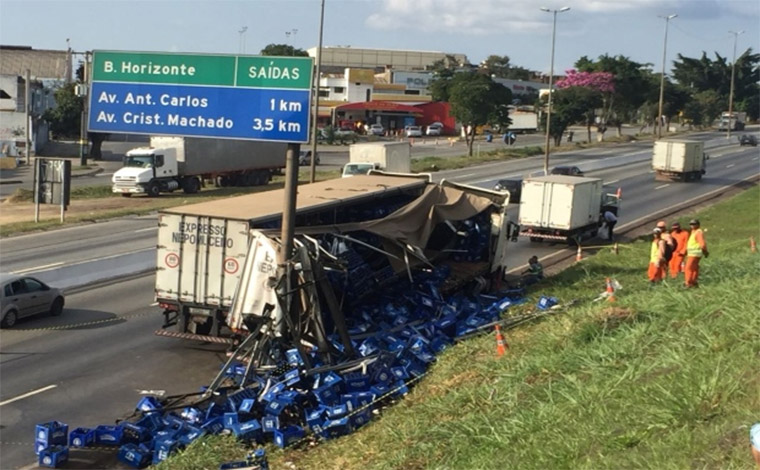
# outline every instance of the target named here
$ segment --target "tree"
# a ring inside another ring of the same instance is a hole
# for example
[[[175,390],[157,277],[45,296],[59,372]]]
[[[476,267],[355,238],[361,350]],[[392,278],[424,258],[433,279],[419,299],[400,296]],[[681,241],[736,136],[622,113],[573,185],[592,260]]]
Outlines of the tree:
[[[593,88],[584,86],[572,86],[555,90],[552,101],[552,111],[549,136],[553,137],[555,145],[560,145],[562,136],[569,125],[588,119],[587,118],[589,110],[594,110],[602,105],[602,97],[599,91]]]
[[[297,49],[290,45],[284,44],[270,44],[260,51],[260,54],[266,56],[289,56],[308,57],[309,53],[301,49]]]
[[[466,130],[465,136],[469,157],[473,154],[474,133],[476,127],[488,124],[500,127],[508,126],[511,122],[508,116],[507,107],[512,101],[512,94],[510,90],[502,85],[495,82],[488,76],[472,72],[462,72],[454,75],[449,84],[449,101],[451,105],[451,113]]]
[[[458,64],[453,56],[449,55],[435,62],[428,68],[434,72],[434,77],[428,85],[428,89],[431,94],[433,101],[449,101],[449,87],[454,76],[457,72]]]
[[[81,115],[83,108],[83,98],[76,95],[75,92],[76,83],[70,83],[60,87],[55,90],[54,95],[56,106],[45,111],[42,118],[50,124],[50,130],[55,138],[66,137],[78,137],[80,134],[81,122]]]
[[[594,122],[595,110],[601,102],[602,114],[598,128],[598,130],[602,136],[604,135],[611,111],[615,89],[615,83],[613,75],[607,72],[580,72],[573,70],[569,70],[563,79],[559,80],[556,85],[558,89],[573,88],[583,88],[592,92],[582,94],[588,101],[588,106],[582,116],[587,128],[587,132],[590,140],[591,133],[590,128]],[[593,94],[599,95],[594,99]],[[578,98],[582,95],[577,94]]]
[[[510,58],[506,56],[489,55],[487,59],[480,64],[479,68],[482,72],[487,74],[492,77],[498,78],[518,80],[529,80],[533,73],[528,69],[510,64]]]

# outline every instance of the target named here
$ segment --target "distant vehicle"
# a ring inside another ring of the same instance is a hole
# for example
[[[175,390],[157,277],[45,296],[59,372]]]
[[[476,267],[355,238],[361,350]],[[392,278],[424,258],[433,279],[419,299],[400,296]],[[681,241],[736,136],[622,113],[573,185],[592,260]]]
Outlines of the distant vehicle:
[[[438,136],[442,135],[443,131],[443,124],[438,122],[435,122],[429,125],[428,124],[426,131],[426,135],[431,136]]]
[[[655,180],[662,181],[691,181],[700,180],[706,172],[706,161],[709,157],[704,153],[704,142],[700,141],[678,140],[660,140],[654,142],[652,161],[652,168],[655,174]]]
[[[739,137],[739,140],[740,146],[750,145],[751,146],[757,146],[758,144],[757,138],[753,135],[746,135],[746,134]]]
[[[522,179],[501,179],[497,181],[493,189],[497,191],[502,191],[507,190],[510,194],[509,203],[519,203],[521,195],[522,189]]]
[[[405,130],[406,136],[409,137],[422,137],[422,130],[420,126],[407,126]]]
[[[311,150],[301,150],[299,156],[299,166],[310,165],[311,163],[311,157],[312,153]],[[320,164],[320,157],[318,152],[315,159],[315,164],[318,165]]]
[[[54,316],[60,315],[63,310],[65,299],[60,289],[49,286],[36,278],[9,273],[0,273],[0,284],[2,288],[0,292],[0,307],[2,311],[2,319],[0,323],[1,328],[9,328],[14,326],[18,319],[41,313],[49,313]]]
[[[379,136],[383,136],[385,134],[385,130],[382,124],[376,123],[374,124],[373,124],[369,127],[369,131],[371,135]]]
[[[584,174],[580,168],[576,166],[560,165],[562,166],[557,166],[552,169],[550,173],[552,175],[557,175],[578,176],[584,176]]]
[[[727,112],[723,112],[719,118],[718,131],[725,131],[729,130],[739,131],[744,129],[746,124],[747,112],[735,112],[731,113]]]
[[[357,175],[365,175],[371,170],[378,169],[377,165],[373,163],[348,163],[343,167],[342,178],[351,177]]]

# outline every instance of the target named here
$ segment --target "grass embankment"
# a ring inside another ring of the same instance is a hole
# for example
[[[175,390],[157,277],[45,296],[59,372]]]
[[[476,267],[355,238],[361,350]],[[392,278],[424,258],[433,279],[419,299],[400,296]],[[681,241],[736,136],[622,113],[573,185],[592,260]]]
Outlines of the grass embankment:
[[[650,287],[645,277],[649,248],[648,238],[623,245],[618,256],[607,249],[544,281],[530,293],[530,302],[521,309],[532,309],[539,294],[556,296],[562,304],[577,300],[567,311],[535,324],[506,332],[510,348],[504,357],[496,358],[493,333],[465,341],[442,354],[427,376],[408,395],[355,434],[312,447],[307,445],[282,451],[269,448],[270,468],[327,469],[483,469],[506,468],[536,469],[557,468],[697,468],[752,469],[747,427],[760,419],[760,328],[758,280],[760,276],[760,253],[750,253],[749,238],[760,239],[760,188],[756,187],[699,214],[712,255],[702,262],[701,289],[683,290],[681,279]],[[184,453],[157,467],[162,470],[212,469],[222,461],[240,459],[246,451],[230,437],[212,436],[193,445]],[[617,302],[592,301],[605,290],[605,277],[614,278],[624,287],[616,293]],[[684,224],[691,214],[679,217]]]

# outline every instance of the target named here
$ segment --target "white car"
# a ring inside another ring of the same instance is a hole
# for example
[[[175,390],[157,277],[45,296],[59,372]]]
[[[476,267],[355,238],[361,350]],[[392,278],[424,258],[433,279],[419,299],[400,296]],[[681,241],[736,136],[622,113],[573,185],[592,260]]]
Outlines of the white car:
[[[426,130],[426,135],[431,136],[438,136],[442,135],[443,127],[444,126],[440,123],[435,122],[429,125]]]
[[[22,318],[41,313],[48,313],[54,316],[62,314],[65,300],[61,290],[46,284],[33,277],[8,273],[0,273],[0,308],[2,315],[0,322],[0,328],[11,328]]]
[[[408,137],[422,137],[422,130],[420,126],[407,126],[405,130],[407,138]]]
[[[378,136],[382,136],[386,133],[385,132],[383,125],[378,123],[374,123],[376,124],[372,124],[369,128],[369,133],[372,135]]]

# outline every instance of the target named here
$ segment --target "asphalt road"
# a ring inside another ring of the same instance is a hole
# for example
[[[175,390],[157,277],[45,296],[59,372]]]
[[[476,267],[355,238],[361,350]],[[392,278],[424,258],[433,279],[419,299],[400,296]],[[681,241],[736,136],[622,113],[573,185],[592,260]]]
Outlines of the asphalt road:
[[[165,390],[169,394],[192,392],[212,379],[222,361],[221,351],[225,348],[156,337],[151,333],[161,324],[160,310],[153,303],[154,275],[146,275],[66,296],[67,306],[61,318],[40,317],[23,320],[13,329],[0,331],[0,416],[0,468],[16,468],[33,462],[33,425],[57,418],[73,426],[92,426],[108,424],[131,411],[140,397],[140,390]],[[637,144],[575,152],[552,157],[552,164],[573,163],[588,171],[588,175],[603,178],[611,193],[621,187],[623,204],[619,226],[624,226],[680,202],[702,195],[760,173],[760,153],[757,148],[741,147],[719,135],[710,133],[691,136],[705,141],[709,159],[706,177],[699,183],[671,183],[655,181],[650,169],[651,144]],[[154,215],[70,228],[60,231],[16,237],[0,241],[3,268],[29,269],[37,265],[65,263],[132,250],[156,248],[156,220]],[[541,157],[511,162],[502,162],[435,174],[442,177],[490,188],[496,179],[508,176],[526,176],[543,168]],[[568,249],[564,244],[534,243],[521,239],[510,247],[509,264],[519,268],[533,253],[543,258]],[[92,468],[92,463],[71,463],[70,468]],[[44,328],[82,324],[86,325],[60,330]]]

